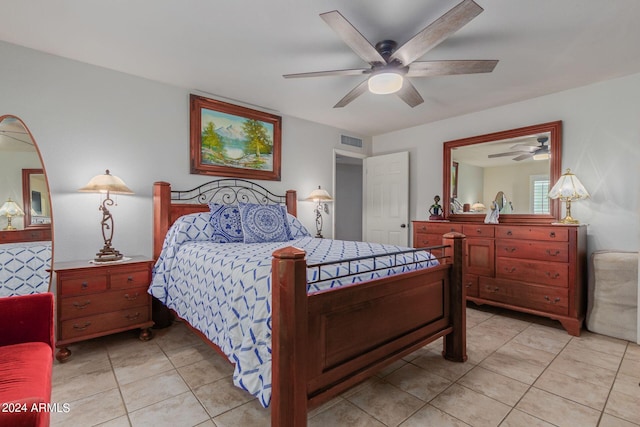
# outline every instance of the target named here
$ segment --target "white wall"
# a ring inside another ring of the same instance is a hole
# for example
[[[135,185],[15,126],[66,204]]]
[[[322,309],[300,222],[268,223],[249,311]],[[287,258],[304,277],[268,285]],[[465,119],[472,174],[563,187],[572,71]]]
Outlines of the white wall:
[[[21,118],[29,128],[40,149],[51,190],[54,227],[54,261],[91,259],[102,244],[98,195],[76,192],[92,177],[107,169],[124,180],[136,195],[117,197],[118,206],[111,209],[115,221],[114,247],[126,254],[152,255],[152,182],[161,180],[171,182],[176,189],[188,189],[209,181],[211,177],[189,174],[189,94],[197,91],[167,85],[0,42],[0,114],[12,114]],[[339,146],[341,130],[284,115],[282,122],[282,178],[281,182],[259,181],[273,192],[282,193],[288,189],[297,189],[299,198],[303,198],[320,184],[324,188],[331,188],[333,180],[333,148]],[[315,230],[312,202],[299,202],[297,215],[310,230]],[[331,238],[332,216],[325,216],[325,229]],[[366,147],[370,147],[371,138],[364,138]]]
[[[426,219],[428,206],[432,203],[433,195],[442,193],[442,149],[444,141],[559,120],[563,120],[563,140],[562,167],[572,169],[591,194],[591,199],[572,203],[572,215],[588,225],[588,252],[602,249],[639,250],[640,152],[640,74],[625,77],[458,117],[374,137],[373,142],[373,154],[408,150],[411,154],[411,189],[410,207],[412,219]],[[434,108],[426,103],[422,108]]]

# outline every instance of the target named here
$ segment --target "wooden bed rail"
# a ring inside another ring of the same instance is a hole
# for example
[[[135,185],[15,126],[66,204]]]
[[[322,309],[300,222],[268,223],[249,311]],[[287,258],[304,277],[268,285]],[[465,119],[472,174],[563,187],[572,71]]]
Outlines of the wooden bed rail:
[[[463,251],[465,236],[459,233],[448,233],[443,238],[448,258],[447,263],[398,276],[391,276],[368,283],[307,295],[307,268],[304,251],[293,247],[282,248],[273,253],[272,270],[272,367],[271,427],[303,427],[307,425],[307,411],[371,376],[389,364],[443,336],[443,357],[454,362],[466,362],[466,323],[464,289],[462,281],[464,273]]]

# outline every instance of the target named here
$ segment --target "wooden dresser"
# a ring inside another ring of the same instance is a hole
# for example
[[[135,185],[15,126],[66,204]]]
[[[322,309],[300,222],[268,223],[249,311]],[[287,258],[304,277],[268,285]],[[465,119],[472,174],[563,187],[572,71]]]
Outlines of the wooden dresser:
[[[585,316],[586,304],[586,225],[573,226],[567,225],[535,224],[524,225],[417,221],[413,221],[413,247],[426,247],[441,244],[443,234],[452,231],[463,233],[468,237],[465,252],[465,287],[467,300],[479,304],[488,304],[551,318],[559,321],[570,335],[579,336]]]
[[[149,328],[153,325],[151,309],[151,298],[147,291],[151,278],[153,260],[138,256],[122,262],[101,264],[92,264],[85,260],[69,262],[55,263],[53,267],[56,287],[57,320],[56,324],[57,334],[56,347],[60,348],[55,357],[62,363],[72,354],[67,345],[88,339],[132,329],[141,328],[140,339],[147,340],[151,338]]]

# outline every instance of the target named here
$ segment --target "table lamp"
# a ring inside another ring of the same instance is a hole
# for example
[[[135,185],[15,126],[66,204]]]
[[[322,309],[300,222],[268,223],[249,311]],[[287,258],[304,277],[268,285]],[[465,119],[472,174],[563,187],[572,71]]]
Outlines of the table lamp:
[[[586,189],[576,176],[568,168],[565,173],[559,179],[549,192],[548,197],[552,199],[560,199],[566,203],[566,216],[558,222],[565,224],[579,224],[579,221],[571,217],[571,202],[574,200],[579,200],[589,198],[590,196]]]
[[[2,231],[13,231],[17,230],[12,224],[12,217],[17,216],[25,216],[24,212],[18,204],[14,200],[13,202],[10,197],[0,208],[0,216],[4,216],[7,217],[8,225]]]
[[[134,194],[121,179],[110,174],[109,170],[106,170],[105,174],[98,175],[92,178],[87,185],[79,189],[80,192],[85,192],[106,193],[106,197],[99,208],[103,215],[101,223],[104,242],[104,246],[96,255],[95,262],[111,262],[120,260],[124,257],[118,250],[114,249],[111,245],[114,229],[114,223],[113,218],[107,207],[114,205],[114,201],[110,198],[110,194]]]
[[[309,200],[316,203],[315,211],[316,215],[316,227],[317,233],[315,237],[319,238],[323,238],[322,230],[323,221],[321,211],[322,213],[322,203],[325,202],[333,201],[332,197],[331,197],[327,191],[322,189],[319,185],[318,188],[312,191],[310,194],[305,200]]]

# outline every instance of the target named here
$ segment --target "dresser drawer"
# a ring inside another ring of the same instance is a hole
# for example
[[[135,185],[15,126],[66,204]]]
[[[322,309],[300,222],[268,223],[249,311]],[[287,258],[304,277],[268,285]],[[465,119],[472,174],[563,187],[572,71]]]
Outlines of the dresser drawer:
[[[437,234],[441,236],[449,232],[462,232],[462,224],[458,224],[445,222],[424,222],[418,221],[414,223],[414,232],[433,234]]]
[[[141,306],[148,306],[150,297],[145,286],[144,287],[106,292],[98,294],[91,294],[84,296],[78,296],[67,298],[62,298],[60,305],[59,319],[64,320],[88,316],[96,314],[109,312]]]
[[[517,226],[501,226],[496,228],[496,238],[533,240],[548,241],[567,242],[569,239],[569,231],[567,228],[559,227],[539,227]]]
[[[149,275],[149,270],[145,269],[144,270],[122,271],[115,271],[110,274],[110,285],[111,289],[119,289],[137,287],[144,286],[148,286],[150,282]]]
[[[467,238],[480,237],[487,237],[491,238],[494,237],[494,233],[495,227],[491,225],[480,225],[465,224],[463,227],[462,233],[466,235]]]
[[[61,336],[57,340],[67,340],[73,338],[92,335],[107,331],[115,331],[121,328],[126,328],[149,321],[149,311],[148,307],[138,307],[130,309],[107,313],[66,320],[61,322]]]
[[[414,247],[419,248],[437,246],[443,244],[443,236],[439,234],[415,233],[414,241],[413,243]]]
[[[89,294],[103,291],[107,289],[107,275],[94,275],[90,276],[71,276],[60,278],[60,287],[61,297],[72,295]]]
[[[511,305],[533,309],[561,315],[568,315],[568,289],[556,287],[534,285],[498,279],[490,279],[481,277],[479,285],[479,297],[500,302]]]
[[[521,260],[521,259],[498,257],[496,267],[496,277],[506,279],[533,282],[541,284],[568,288],[569,265],[564,263],[557,263],[538,261]]]
[[[556,242],[532,241],[509,239],[504,239],[500,240],[496,240],[496,257],[504,257],[526,259],[538,260],[556,262],[568,262],[569,258],[569,247],[568,243]]]

